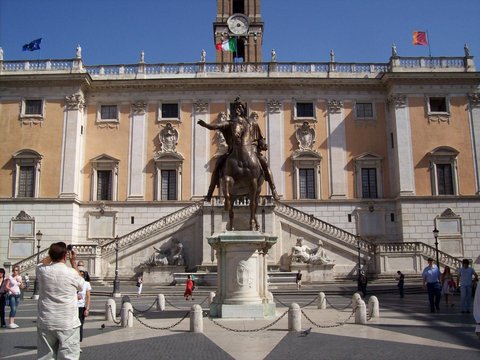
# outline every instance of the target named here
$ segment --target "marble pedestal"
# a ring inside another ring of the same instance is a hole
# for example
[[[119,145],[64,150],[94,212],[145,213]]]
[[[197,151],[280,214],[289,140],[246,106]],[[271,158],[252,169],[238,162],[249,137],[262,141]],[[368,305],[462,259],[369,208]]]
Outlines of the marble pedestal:
[[[255,231],[228,231],[221,234],[215,234],[207,239],[210,245],[215,249],[218,267],[217,276],[217,293],[210,307],[210,315],[214,317],[229,318],[262,318],[275,316],[275,305],[272,294],[268,291],[267,276],[267,260],[266,255],[268,251],[277,241],[277,237],[272,236]]]
[[[158,266],[150,267],[144,270],[143,275],[143,280],[144,284],[169,285],[175,280],[174,275],[175,273],[184,272],[185,270],[185,266],[169,265],[160,265]]]
[[[295,263],[291,263],[291,271],[294,272],[301,270],[303,274],[302,282],[317,283],[327,281],[333,281],[335,277],[334,267],[335,265],[334,263],[328,264],[313,264]]]

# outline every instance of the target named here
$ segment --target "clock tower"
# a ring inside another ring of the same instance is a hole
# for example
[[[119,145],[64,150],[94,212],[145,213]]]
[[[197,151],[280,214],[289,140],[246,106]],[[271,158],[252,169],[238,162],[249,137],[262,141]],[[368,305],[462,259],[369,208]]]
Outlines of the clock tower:
[[[263,39],[263,32],[264,24],[262,21],[260,13],[260,6],[261,0],[217,0],[217,10],[216,19],[213,25],[215,45],[229,39],[235,44],[236,52],[216,50],[216,63],[235,62],[262,62],[261,47]]]

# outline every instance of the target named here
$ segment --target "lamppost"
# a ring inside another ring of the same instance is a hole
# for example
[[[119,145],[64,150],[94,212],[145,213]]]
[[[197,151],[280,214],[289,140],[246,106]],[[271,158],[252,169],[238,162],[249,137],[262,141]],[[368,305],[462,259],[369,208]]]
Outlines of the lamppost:
[[[435,239],[435,244],[436,256],[436,260],[437,266],[440,270],[439,258],[438,245],[438,237],[439,231],[436,227],[436,224],[435,227],[433,231],[433,235]]]
[[[113,284],[113,297],[119,297],[121,296],[120,291],[120,282],[118,276],[118,253],[119,249],[118,238],[118,234],[115,238],[115,276]]]
[[[362,266],[360,256],[360,237],[361,236],[357,235],[357,242],[358,258],[358,277],[360,280],[360,271],[362,270]]]
[[[37,243],[37,259],[36,263],[39,264],[40,262],[40,258],[39,260],[40,254],[40,247],[41,247],[40,243],[43,236],[42,232],[39,230],[38,230],[35,237],[36,237]],[[37,276],[35,276],[34,287],[33,296],[32,294],[32,299],[37,299],[39,298],[38,291],[38,283]]]

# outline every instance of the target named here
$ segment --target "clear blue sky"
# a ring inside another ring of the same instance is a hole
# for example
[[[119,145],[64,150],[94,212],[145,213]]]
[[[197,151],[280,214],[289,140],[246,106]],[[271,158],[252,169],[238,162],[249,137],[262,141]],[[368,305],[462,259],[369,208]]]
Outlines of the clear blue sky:
[[[146,63],[195,62],[199,60],[201,50],[206,49],[208,61],[215,62],[215,51],[212,33],[216,10],[216,0],[0,0],[0,47],[4,48],[4,60],[45,59],[65,59],[74,57],[76,45],[81,44],[83,61],[88,65],[105,64],[129,64],[138,62],[140,52],[144,50]],[[412,45],[412,31],[417,30],[429,30],[432,56],[464,56],[463,44],[468,43],[476,64],[480,70],[480,0],[262,0],[261,12],[265,25],[263,49],[263,61],[269,61],[271,49],[275,48],[279,62],[324,62],[329,60],[330,49],[334,49],[337,62],[387,62],[391,53],[391,43],[395,42],[400,56],[428,56],[428,47]],[[22,52],[21,46],[39,37],[43,38],[40,51]]]

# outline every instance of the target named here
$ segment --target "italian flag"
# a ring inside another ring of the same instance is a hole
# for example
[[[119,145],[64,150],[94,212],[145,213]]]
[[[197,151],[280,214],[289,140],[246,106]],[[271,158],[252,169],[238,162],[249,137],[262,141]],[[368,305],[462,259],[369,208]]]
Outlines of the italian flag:
[[[235,52],[236,50],[236,42],[234,38],[229,38],[231,39],[228,39],[216,44],[216,49],[220,51],[226,51]]]

